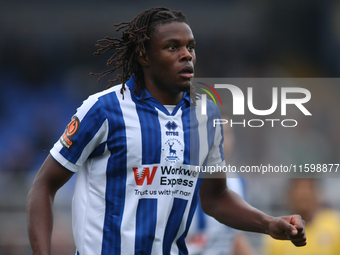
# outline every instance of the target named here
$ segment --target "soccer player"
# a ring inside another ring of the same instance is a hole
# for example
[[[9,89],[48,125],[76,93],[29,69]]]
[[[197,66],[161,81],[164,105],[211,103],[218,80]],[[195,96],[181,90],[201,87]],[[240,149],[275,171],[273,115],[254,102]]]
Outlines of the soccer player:
[[[206,129],[213,119],[219,117],[219,110],[208,102],[208,118],[195,118],[196,108],[200,101],[192,90],[195,60],[195,39],[183,13],[160,7],[143,11],[131,21],[118,24],[118,30],[123,29],[121,38],[104,37],[96,54],[103,54],[111,50],[116,50],[107,63],[112,68],[100,74],[102,78],[121,68],[123,73],[109,83],[119,80],[123,85],[113,86],[88,98],[77,111],[63,134],[53,147],[38,173],[29,192],[27,203],[29,239],[34,254],[50,254],[53,216],[53,199],[58,189],[77,172],[73,203],[73,230],[77,253],[82,255],[131,254],[187,254],[185,239],[196,205],[199,190],[203,209],[222,223],[238,229],[266,233],[277,239],[289,239],[297,246],[305,245],[306,241],[302,218],[296,215],[284,217],[272,217],[252,207],[227,188],[225,178],[199,178],[190,165],[224,165],[222,128]]]

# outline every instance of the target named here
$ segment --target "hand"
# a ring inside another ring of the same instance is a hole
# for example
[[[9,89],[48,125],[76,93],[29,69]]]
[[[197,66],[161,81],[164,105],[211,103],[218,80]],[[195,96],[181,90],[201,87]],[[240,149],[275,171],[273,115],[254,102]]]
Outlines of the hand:
[[[291,215],[289,216],[275,217],[270,220],[268,230],[269,228],[268,234],[275,239],[286,240],[291,240],[292,243],[296,246],[305,246],[306,244],[306,235],[304,227],[305,223],[302,219],[300,215]]]

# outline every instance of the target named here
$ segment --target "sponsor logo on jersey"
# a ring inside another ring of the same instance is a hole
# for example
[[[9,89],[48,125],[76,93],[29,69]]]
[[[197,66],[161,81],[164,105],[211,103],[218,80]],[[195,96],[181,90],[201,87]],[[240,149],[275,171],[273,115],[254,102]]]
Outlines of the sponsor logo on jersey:
[[[193,180],[189,180],[187,179],[188,177],[195,178],[197,177],[197,172],[186,168],[181,167],[176,168],[169,166],[161,166],[161,172],[163,176],[162,176],[160,181],[160,185],[165,185],[173,187],[173,186],[178,185],[193,187],[194,182]],[[179,177],[175,178],[171,178],[169,176],[171,175],[176,175]]]
[[[143,167],[142,171],[137,168],[139,167],[134,167],[132,168],[133,170],[136,183],[136,185],[141,186],[143,185],[145,178],[147,181],[147,185],[151,185],[152,183],[157,170],[158,166],[154,166],[151,171],[151,174],[150,172],[150,168],[148,167]]]
[[[167,132],[166,130],[166,135],[169,136],[179,136],[179,135],[178,131],[174,131],[178,128],[178,125],[173,121],[168,121],[165,125],[165,126],[168,130]]]
[[[176,168],[171,166],[160,166],[160,171],[159,174],[161,175],[156,178],[157,182],[159,181],[159,185],[164,186],[171,186],[171,188],[175,186],[184,186],[193,187],[195,181],[191,178],[197,178],[199,173],[189,168],[180,166]],[[154,183],[154,179],[159,166],[155,166],[151,167],[145,166],[141,168],[136,167],[132,167],[133,173],[134,171],[134,176],[135,182],[137,186],[141,186],[146,185],[151,185]]]
[[[79,120],[75,115],[67,126],[63,134],[60,139],[61,144],[68,150],[73,146],[74,142],[71,138],[75,136],[78,133],[80,124]]]

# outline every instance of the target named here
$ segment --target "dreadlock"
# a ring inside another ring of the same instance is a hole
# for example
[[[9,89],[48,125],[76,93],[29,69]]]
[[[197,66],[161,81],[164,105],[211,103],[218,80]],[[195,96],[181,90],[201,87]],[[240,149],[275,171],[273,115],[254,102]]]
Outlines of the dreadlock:
[[[122,67],[122,74],[118,74],[116,78],[109,81],[108,88],[113,86],[114,81],[120,81],[122,85],[120,92],[124,97],[125,84],[132,75],[136,85],[133,91],[139,96],[145,87],[144,82],[144,76],[142,68],[138,61],[138,56],[146,53],[146,44],[155,31],[157,25],[162,25],[174,22],[183,22],[188,23],[184,14],[180,11],[176,11],[163,7],[156,7],[143,11],[130,22],[123,22],[113,25],[117,27],[116,32],[117,32],[123,29],[121,38],[112,38],[107,36],[103,39],[98,40],[96,46],[98,49],[93,55],[101,55],[115,49],[115,53],[107,60],[107,66],[112,66],[112,68],[98,74],[92,73],[90,74],[100,76],[98,80],[99,81],[104,77],[113,73]],[[143,97],[144,100],[145,93]]]

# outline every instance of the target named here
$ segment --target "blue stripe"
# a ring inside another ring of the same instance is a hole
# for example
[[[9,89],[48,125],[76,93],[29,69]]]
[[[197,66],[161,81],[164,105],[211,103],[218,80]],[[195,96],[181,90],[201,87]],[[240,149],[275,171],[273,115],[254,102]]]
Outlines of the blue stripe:
[[[199,164],[199,138],[198,125],[199,125],[196,114],[196,107],[190,107],[188,110],[188,108],[183,112],[182,123],[183,121],[184,137],[185,146],[184,155],[184,164],[192,165],[194,166],[198,166]],[[189,120],[189,124],[188,126],[188,122]],[[189,115],[191,116],[186,116]]]
[[[247,200],[246,199],[247,195],[247,188],[246,183],[244,178],[239,178],[240,181],[243,194],[242,193],[243,197],[242,195],[243,199]]]
[[[162,148],[161,139],[161,129],[158,117],[158,112],[152,104],[151,100],[146,100],[142,103],[137,99],[133,93],[131,96],[136,105],[136,108],[141,128],[142,146],[142,164],[156,164],[160,163],[161,157],[161,146]]]
[[[191,143],[190,145],[191,137],[191,122],[190,118],[191,114],[190,109],[195,108],[193,107],[183,109],[184,107],[182,109],[182,116],[181,116],[184,134],[184,155],[183,164],[184,164],[190,165],[190,151]],[[195,151],[193,151],[193,155],[195,155]],[[197,149],[196,147],[192,147],[192,149],[196,148]],[[195,139],[192,140],[195,141]]]
[[[181,236],[177,241],[177,245],[179,249],[179,253],[180,255],[184,255],[188,254],[188,251],[185,243],[185,239],[189,230],[189,228],[191,224],[197,205],[198,201],[199,201],[199,197],[198,195],[201,184],[203,180],[203,178],[199,178],[197,181],[197,182],[193,196],[193,197],[189,211],[187,222],[186,224],[186,228],[184,232]]]
[[[96,102],[86,114],[80,123],[78,133],[70,139],[73,141],[73,144],[69,151],[63,147],[60,153],[62,155],[69,161],[75,164],[81,155],[86,145],[91,141],[102,125],[106,117],[102,110],[101,111],[101,106],[99,102]]]
[[[109,126],[109,130],[107,146],[111,154],[108,161],[106,176],[107,183],[106,184],[106,192],[105,196],[106,204],[103,232],[102,255],[121,254],[121,238],[120,231],[122,220],[125,200],[126,178],[126,146],[126,138],[125,125],[123,117],[116,94],[117,93],[111,93],[100,98],[105,109],[107,109],[107,115]]]
[[[135,254],[144,254],[146,255],[151,254],[152,247],[155,235],[156,228],[157,214],[157,199],[140,199],[138,204],[136,218],[136,225],[135,248]]]
[[[182,112],[185,108],[186,109],[190,107],[190,96],[186,93],[188,92],[184,92],[184,94],[181,100],[176,106],[171,114],[173,116],[175,116],[179,108],[183,109],[182,110]]]
[[[217,116],[215,115],[216,111],[216,106],[210,101],[207,102],[207,107],[208,119],[207,124],[206,122],[207,128],[208,142],[209,150],[209,152],[213,144],[215,135],[216,127],[213,126],[213,120],[215,116],[217,119]],[[214,114],[211,114],[212,113]]]
[[[198,229],[201,231],[205,229],[206,227],[206,222],[205,213],[204,213],[202,208],[201,207],[200,203],[199,203],[196,210],[198,211],[196,211],[198,218]]]
[[[174,198],[174,200],[172,208],[169,216],[164,235],[163,242],[163,255],[169,255],[171,250],[171,246],[174,241],[179,229],[184,213],[188,201],[178,198]]]
[[[88,158],[90,159],[91,158],[97,157],[102,155],[105,152],[106,142],[104,142],[99,145],[97,147],[89,156]]]

